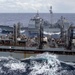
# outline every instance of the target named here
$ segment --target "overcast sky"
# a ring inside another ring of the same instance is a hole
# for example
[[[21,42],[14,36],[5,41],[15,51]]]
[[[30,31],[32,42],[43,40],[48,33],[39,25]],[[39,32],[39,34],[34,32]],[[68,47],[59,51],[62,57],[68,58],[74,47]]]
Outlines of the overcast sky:
[[[54,14],[55,13],[75,13],[75,0],[0,0],[0,13],[7,13],[5,12],[10,13],[25,13],[29,12],[30,14],[30,12],[34,13],[38,11],[37,10],[42,13],[42,12],[47,13],[49,12],[49,7],[52,6]]]

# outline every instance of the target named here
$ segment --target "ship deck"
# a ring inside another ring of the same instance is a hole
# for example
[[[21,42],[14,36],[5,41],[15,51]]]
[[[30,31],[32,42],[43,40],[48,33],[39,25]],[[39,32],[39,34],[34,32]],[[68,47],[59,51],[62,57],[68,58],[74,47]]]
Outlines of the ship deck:
[[[57,54],[61,54],[65,55],[63,54],[70,55],[75,55],[75,49],[69,50],[68,50],[64,48],[47,48],[39,49],[35,47],[30,48],[32,47],[25,47],[11,46],[0,46],[0,52],[18,52],[31,53],[42,53],[47,52]]]

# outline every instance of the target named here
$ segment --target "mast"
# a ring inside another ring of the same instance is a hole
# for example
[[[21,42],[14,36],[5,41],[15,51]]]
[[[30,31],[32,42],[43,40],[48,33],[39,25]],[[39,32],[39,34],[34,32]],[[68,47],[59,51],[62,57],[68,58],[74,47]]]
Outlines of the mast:
[[[52,6],[50,6],[50,11],[49,9],[50,13],[50,22],[52,28],[53,18]]]
[[[37,9],[36,17],[39,17],[39,13]]]

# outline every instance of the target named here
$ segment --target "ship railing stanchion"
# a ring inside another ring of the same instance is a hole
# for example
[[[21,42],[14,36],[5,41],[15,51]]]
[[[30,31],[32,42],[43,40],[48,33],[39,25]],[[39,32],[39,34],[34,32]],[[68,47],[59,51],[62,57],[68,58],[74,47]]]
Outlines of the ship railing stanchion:
[[[69,29],[69,31],[68,36],[69,34],[68,39],[69,37],[68,42],[68,49],[71,50],[72,49],[72,45],[73,33],[73,29],[72,25]]]
[[[42,24],[42,20],[40,18],[40,26],[39,30],[40,28],[39,37],[39,49],[43,49],[43,29]]]

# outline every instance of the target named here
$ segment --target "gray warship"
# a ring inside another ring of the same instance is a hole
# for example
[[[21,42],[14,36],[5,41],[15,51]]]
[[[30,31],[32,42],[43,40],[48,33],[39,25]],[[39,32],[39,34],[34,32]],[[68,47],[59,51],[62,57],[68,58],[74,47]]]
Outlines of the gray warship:
[[[61,17],[54,25],[52,19],[53,18],[52,15],[53,17],[52,7],[50,7],[50,11],[51,19],[50,23],[41,18],[40,17],[38,11],[35,16],[36,17],[34,17],[30,19],[28,27],[24,28],[25,27],[20,27],[21,25],[20,23],[16,24],[13,25],[13,27],[9,27],[10,29],[9,31],[8,27],[6,30],[2,30],[4,31],[2,32],[7,31],[9,34],[5,36],[0,36],[0,56],[11,56],[18,59],[24,58],[28,57],[32,55],[33,56],[37,54],[40,54],[45,52],[49,52],[49,53],[58,55],[58,59],[62,61],[71,62],[75,62],[75,39],[74,41],[75,37],[74,34],[75,26],[72,25],[74,24],[69,24],[66,19],[62,16]],[[21,31],[24,31],[28,33],[28,35],[21,34]],[[68,25],[67,29],[66,26],[66,25]],[[2,27],[2,26],[0,27],[1,29]],[[10,32],[12,33],[9,33]]]

